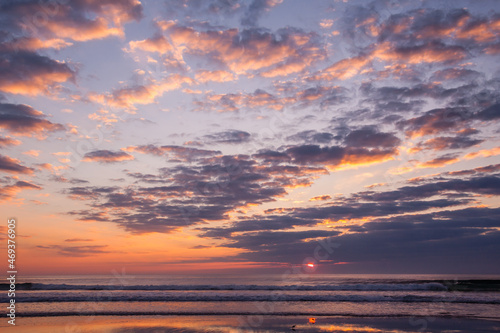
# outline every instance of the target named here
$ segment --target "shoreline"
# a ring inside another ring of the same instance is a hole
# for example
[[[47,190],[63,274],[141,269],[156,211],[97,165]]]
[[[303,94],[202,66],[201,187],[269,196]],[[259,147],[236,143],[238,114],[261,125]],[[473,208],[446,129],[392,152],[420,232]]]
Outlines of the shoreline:
[[[467,318],[436,316],[429,317],[405,316],[392,317],[382,316],[356,316],[292,315],[282,315],[278,314],[266,315],[255,314],[243,315],[211,315],[174,314],[170,315],[100,315],[78,316],[24,317],[21,314],[16,322],[15,331],[24,333],[36,331],[41,333],[76,332],[102,332],[106,333],[135,332],[165,332],[188,333],[205,332],[209,330],[225,333],[244,332],[291,332],[292,325],[298,331],[314,332],[355,330],[359,332],[391,332],[410,333],[422,331],[429,332],[440,332],[444,330],[452,330],[456,332],[497,332],[500,328],[500,320],[484,318]],[[10,327],[5,320],[0,327]],[[315,323],[311,324],[308,318],[315,318]]]

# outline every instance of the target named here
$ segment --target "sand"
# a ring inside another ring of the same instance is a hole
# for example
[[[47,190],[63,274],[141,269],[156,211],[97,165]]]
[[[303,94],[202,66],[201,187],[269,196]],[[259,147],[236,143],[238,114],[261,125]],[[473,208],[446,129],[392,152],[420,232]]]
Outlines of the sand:
[[[401,317],[397,318],[337,317],[316,317],[311,321],[309,317],[285,316],[76,316],[61,317],[43,317],[17,318],[15,328],[8,324],[5,318],[0,325],[0,332],[53,333],[85,333],[89,332],[116,333],[160,333],[164,332],[185,333],[217,332],[222,333],[291,332],[384,332],[400,333],[419,332],[498,332],[500,325],[500,321],[457,318],[431,318],[427,317],[415,318]]]

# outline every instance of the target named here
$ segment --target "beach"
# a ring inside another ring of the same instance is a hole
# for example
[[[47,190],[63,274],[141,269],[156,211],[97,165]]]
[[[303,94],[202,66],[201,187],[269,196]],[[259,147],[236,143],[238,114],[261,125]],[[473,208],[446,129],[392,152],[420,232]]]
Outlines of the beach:
[[[325,274],[285,275],[230,276],[174,275],[123,276],[119,279],[111,276],[34,276],[21,279],[16,292],[16,332],[247,332],[342,332],[346,331],[367,332],[491,332],[500,330],[500,279],[496,276],[391,275],[329,275]],[[0,327],[9,327],[6,317]]]
[[[241,325],[242,316],[91,316],[43,317],[21,318],[13,331],[23,333],[67,333],[71,332],[86,333],[94,332],[111,333],[161,333],[165,332],[186,333],[218,332],[223,333],[246,332],[250,333],[277,332],[338,332],[388,332],[399,333],[422,332],[441,332],[448,331],[456,333],[464,332],[498,332],[500,325],[500,321],[456,318],[411,318],[406,317],[396,318],[384,318],[322,317],[315,317],[315,323],[311,324],[308,317],[302,316],[273,316],[264,316],[263,318],[254,323],[255,327]],[[5,326],[2,322],[2,332]]]

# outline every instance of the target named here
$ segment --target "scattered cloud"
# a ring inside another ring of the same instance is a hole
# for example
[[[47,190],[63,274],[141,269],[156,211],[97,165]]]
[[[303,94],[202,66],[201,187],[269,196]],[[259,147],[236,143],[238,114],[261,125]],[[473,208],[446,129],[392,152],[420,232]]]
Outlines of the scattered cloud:
[[[91,162],[114,163],[125,161],[132,160],[135,158],[133,156],[125,152],[121,151],[116,151],[118,152],[106,150],[98,150],[92,152],[86,153],[82,161]]]

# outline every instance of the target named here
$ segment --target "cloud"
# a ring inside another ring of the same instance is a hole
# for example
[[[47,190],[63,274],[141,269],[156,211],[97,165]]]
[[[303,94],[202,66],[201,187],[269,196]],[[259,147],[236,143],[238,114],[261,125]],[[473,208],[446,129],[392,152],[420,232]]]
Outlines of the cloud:
[[[177,74],[173,74],[159,81],[153,80],[149,84],[141,85],[136,85],[117,89],[109,94],[99,94],[93,93],[88,95],[90,100],[101,104],[107,104],[112,107],[122,108],[129,110],[136,110],[135,104],[144,105],[154,103],[157,98],[162,96],[166,92],[179,89],[185,84],[189,85],[194,83],[194,80],[188,77]]]
[[[240,110],[241,108],[250,109],[259,109],[266,108],[278,111],[282,110],[285,104],[290,102],[291,100],[283,98],[280,98],[261,89],[257,89],[252,93],[238,93],[216,94],[208,94],[203,101],[194,102],[198,106],[197,110],[216,110],[220,112],[232,112]]]
[[[243,30],[233,29],[221,30],[212,29],[200,31],[192,27],[184,26],[172,21],[166,21],[158,23],[170,38],[174,47],[182,51],[182,57],[203,55],[204,60],[236,74],[244,74],[259,73],[267,77],[283,76],[299,72],[318,61],[324,60],[326,53],[318,35],[312,31],[308,33],[298,29],[290,28],[285,28],[272,33],[262,29],[252,28]]]
[[[500,195],[500,188],[496,188],[500,183],[500,178],[493,175],[491,176],[479,176],[464,180],[460,179],[454,179],[441,181],[437,181],[433,183],[425,184],[417,186],[406,186],[394,191],[380,192],[374,192],[370,191],[359,194],[359,198],[387,202],[397,200],[417,200],[447,193],[454,193],[459,194],[465,197],[470,193],[484,195]]]
[[[125,151],[132,152],[137,152],[145,154],[150,154],[158,156],[162,156],[166,155],[170,160],[175,161],[180,161],[189,162],[194,161],[200,158],[214,156],[222,154],[220,151],[211,150],[207,150],[187,147],[170,145],[161,146],[149,145],[143,145],[141,146],[130,146],[124,149]]]
[[[161,54],[165,53],[172,50],[172,46],[164,36],[160,35],[155,36],[144,40],[136,41],[130,41],[129,44],[130,50],[133,51],[137,49],[144,51],[151,52],[155,52]]]
[[[365,67],[371,63],[370,57],[366,56],[359,56],[355,57],[343,59],[330,66],[326,68],[314,75],[307,79],[311,81],[330,80],[345,80],[350,78],[360,73]]]
[[[366,127],[361,129],[352,131],[344,138],[344,142],[347,146],[354,147],[382,147],[387,148],[394,147],[398,146],[402,141],[394,135],[390,133],[383,133],[379,132],[374,128],[370,127]]]
[[[3,201],[9,201],[15,198],[18,193],[24,190],[29,189],[34,189],[39,190],[43,189],[39,186],[29,182],[23,181],[17,181],[13,184],[0,187],[1,191],[0,192],[0,202]]]
[[[234,130],[227,130],[229,131],[220,132],[203,136],[202,139],[205,142],[232,144],[238,144],[250,141],[250,133],[244,131]]]
[[[5,51],[35,51],[43,49],[55,49],[57,50],[73,45],[73,43],[65,41],[59,38],[47,39],[43,40],[38,38],[32,37],[18,37],[20,38],[15,38],[8,41],[4,40],[2,44],[0,44],[0,50]]]
[[[428,140],[424,142],[419,146],[429,149],[441,151],[441,150],[454,149],[463,149],[479,145],[481,143],[485,140],[477,139],[472,139],[466,136],[457,136],[455,137],[435,137]]]
[[[76,73],[69,65],[32,52],[21,51],[14,53],[12,52],[8,53],[0,52],[0,72],[2,72],[0,79],[0,91],[13,94],[31,95],[32,96],[42,94],[50,95],[59,89],[59,84],[68,81],[74,82]]]
[[[88,162],[114,163],[131,160],[135,159],[133,156],[125,152],[121,151],[116,152],[107,150],[98,150],[92,152],[86,153],[84,156],[83,161]]]
[[[14,139],[13,139],[9,137],[1,137],[0,135],[0,148],[4,148],[9,146],[13,146],[20,145],[21,143],[21,141]]]
[[[473,70],[460,68],[447,68],[445,69],[436,71],[431,77],[431,80],[434,82],[438,81],[441,82],[458,81],[465,82],[472,81],[480,79],[483,75],[479,72]]]
[[[123,24],[132,20],[139,20],[142,16],[142,6],[138,0],[125,0],[118,3],[110,0],[100,1],[86,0],[64,3],[59,3],[55,6],[48,5],[41,5],[37,0],[29,0],[21,2],[12,2],[2,7],[3,16],[12,27],[48,38],[54,37],[79,41],[85,41],[104,38],[111,36],[123,36]]]
[[[494,147],[496,148],[489,149],[485,149],[470,153],[467,154],[463,157],[466,159],[472,159],[478,157],[486,157],[495,156],[500,154],[500,147]]]
[[[359,147],[343,147],[339,146],[323,147],[316,145],[303,145],[289,148],[285,151],[291,158],[293,163],[302,164],[323,165],[332,170],[339,167],[350,166],[363,165],[383,162],[395,158],[393,157],[398,154],[397,148],[387,148],[383,149],[377,148],[370,149]]]
[[[132,185],[121,187],[105,187],[81,186],[68,188],[66,193],[70,199],[88,201],[89,209],[69,212],[79,220],[112,222],[132,233],[173,232],[189,226],[225,220],[232,214],[241,214],[249,207],[273,201],[286,194],[288,188],[310,186],[315,178],[327,172],[323,169],[304,166],[285,166],[262,164],[246,155],[214,155],[214,151],[205,151],[197,149],[172,146],[153,147],[145,145],[144,151],[157,153],[174,154],[168,162],[181,164],[161,168],[158,174],[127,173],[137,182],[148,185]],[[191,159],[189,164],[182,163],[187,159]],[[142,148],[133,147],[134,150]]]
[[[471,112],[467,108],[461,107],[452,107],[448,108],[434,109],[426,112],[421,116],[398,122],[398,127],[405,130],[406,135],[412,138],[447,132],[460,128],[459,126],[467,122],[471,116]]]
[[[111,253],[111,251],[106,251],[107,245],[100,245],[78,246],[68,246],[56,245],[42,246],[40,245],[36,247],[40,249],[56,250],[59,255],[70,257],[84,257],[95,256],[101,254]]]
[[[287,140],[296,141],[302,141],[305,143],[311,143],[326,144],[331,142],[334,138],[334,137],[331,133],[323,132],[318,132],[314,130],[306,130],[308,131],[303,131],[288,137],[287,136]]]
[[[309,199],[309,201],[323,201],[330,200],[333,198],[329,195],[320,195],[322,196],[317,196]]]
[[[43,136],[50,132],[60,131],[66,128],[61,124],[51,122],[45,119],[45,115],[40,111],[36,110],[30,106],[22,104],[16,104],[0,103],[0,128],[6,129],[13,134],[23,136]]]
[[[477,119],[485,121],[489,121],[499,119],[500,117],[500,104],[498,103],[497,103],[481,111],[476,114]]]
[[[9,156],[0,155],[0,171],[16,174],[32,174],[34,169],[21,165],[19,160],[8,157]]]
[[[0,92],[33,96],[40,95],[55,95],[63,89],[62,84],[66,82],[76,82],[76,69],[69,63],[53,59],[38,52],[44,49],[60,49],[73,45],[73,42],[81,42],[113,36],[124,36],[123,24],[132,20],[139,20],[142,16],[142,6],[138,0],[129,0],[117,2],[109,0],[104,1],[82,0],[68,2],[48,3],[43,4],[35,0],[13,1],[1,4],[0,19],[3,23],[3,33],[0,39]]]
[[[23,152],[23,154],[28,155],[34,157],[35,157],[39,156],[40,150],[28,150],[30,151]]]
[[[262,13],[279,4],[283,2],[283,0],[253,0],[250,4],[245,12],[243,17],[241,20],[241,24],[245,26],[255,26]]]
[[[202,83],[211,82],[227,82],[235,80],[235,76],[231,73],[227,71],[219,70],[214,71],[204,70],[199,70],[196,74],[195,79],[198,81]]]
[[[433,63],[437,62],[442,63],[455,63],[467,57],[467,51],[464,47],[455,45],[447,45],[440,41],[433,41],[423,44],[418,44],[410,46],[394,46],[388,43],[381,43],[374,52],[373,56],[379,60],[398,62],[403,62],[411,64],[428,63]]]
[[[419,168],[436,168],[441,167],[459,162],[460,159],[455,155],[450,155],[449,154],[436,158],[429,161],[418,163],[417,166]]]
[[[89,239],[77,238],[73,238],[69,239],[66,239],[65,242],[87,242],[94,241],[93,239]]]

